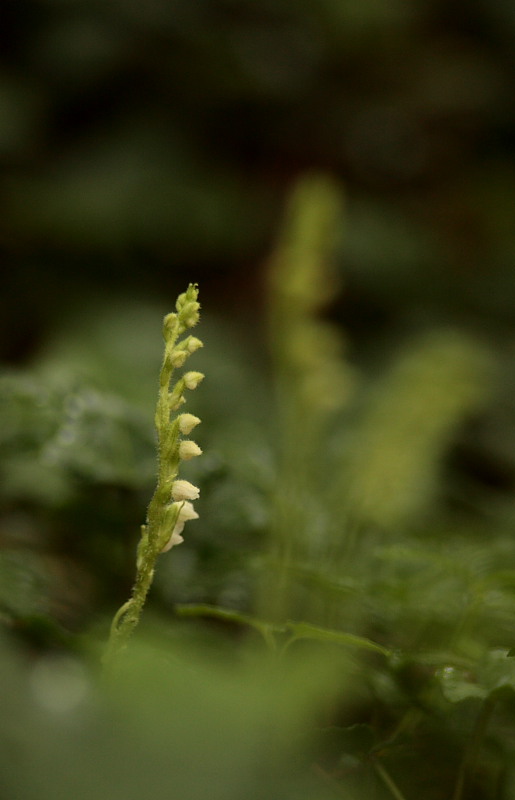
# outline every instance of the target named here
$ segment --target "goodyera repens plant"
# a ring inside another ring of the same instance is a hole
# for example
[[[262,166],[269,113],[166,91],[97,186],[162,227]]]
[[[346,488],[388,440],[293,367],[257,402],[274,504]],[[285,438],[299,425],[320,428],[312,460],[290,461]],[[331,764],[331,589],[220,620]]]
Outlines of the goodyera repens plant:
[[[202,454],[200,447],[188,437],[201,420],[191,413],[176,413],[186,401],[186,391],[195,389],[205,376],[201,372],[186,371],[172,387],[171,382],[174,369],[183,367],[187,359],[204,344],[192,334],[180,340],[180,336],[198,323],[199,315],[198,289],[196,284],[190,284],[186,292],[179,296],[176,303],[176,313],[170,313],[164,318],[163,329],[165,348],[160,377],[159,393],[155,416],[157,435],[158,465],[157,486],[148,507],[146,523],[141,526],[141,538],[138,546],[136,578],[130,599],[119,610],[114,617],[104,662],[109,666],[125,647],[129,638],[137,624],[153,579],[157,557],[183,541],[182,533],[187,520],[199,518],[191,502],[199,497],[199,489],[188,481],[178,478],[180,463]]]

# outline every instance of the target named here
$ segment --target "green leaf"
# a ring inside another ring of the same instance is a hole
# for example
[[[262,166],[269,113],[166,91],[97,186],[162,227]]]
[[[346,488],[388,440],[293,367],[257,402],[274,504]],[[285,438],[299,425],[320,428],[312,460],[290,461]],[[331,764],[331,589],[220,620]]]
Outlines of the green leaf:
[[[488,692],[490,694],[508,690],[515,693],[515,662],[508,657],[509,651],[502,649],[494,649],[489,651],[479,666],[478,673],[478,679]]]
[[[275,641],[275,634],[284,632],[285,628],[281,626],[261,621],[237,611],[225,609],[207,604],[180,604],[175,606],[175,610],[178,615],[184,617],[210,617],[233,623],[249,626],[253,628],[260,633],[269,645],[274,645]]]
[[[348,633],[327,629],[307,623],[301,622],[287,622],[287,628],[293,633],[292,638],[288,641],[291,643],[296,640],[305,639],[321,641],[350,647],[374,651],[386,656],[392,656],[391,651],[367,638]]]
[[[447,666],[437,672],[437,676],[444,696],[450,703],[458,703],[466,699],[475,698],[485,699],[489,694],[484,688],[473,681],[473,677],[468,673],[455,667]]]
[[[478,664],[474,672],[467,671],[451,666],[444,666],[437,674],[444,696],[453,703],[474,697],[484,699],[494,696],[506,696],[515,692],[515,664],[509,657],[509,651],[500,649],[489,650]]]

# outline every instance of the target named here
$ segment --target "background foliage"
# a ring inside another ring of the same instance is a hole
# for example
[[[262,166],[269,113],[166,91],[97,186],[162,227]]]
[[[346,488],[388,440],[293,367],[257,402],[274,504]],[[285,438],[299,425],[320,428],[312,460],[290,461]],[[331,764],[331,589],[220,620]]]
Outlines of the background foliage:
[[[515,15],[510,2],[287,0],[154,0],[145,3],[20,0],[4,3],[0,68],[1,249],[0,306],[0,610],[3,629],[2,783],[12,797],[128,797],[152,794],[303,797],[509,798],[514,790],[513,624],[515,608],[515,285],[513,56]],[[196,521],[182,546],[163,558],[129,668],[111,685],[101,684],[96,669],[109,618],[130,591],[138,532],[154,482],[153,406],[160,359],[160,320],[189,281],[199,281],[204,309],[201,336],[206,344],[193,365],[208,375],[188,409],[203,418],[198,439],[206,455],[188,466],[188,478],[203,488]]]

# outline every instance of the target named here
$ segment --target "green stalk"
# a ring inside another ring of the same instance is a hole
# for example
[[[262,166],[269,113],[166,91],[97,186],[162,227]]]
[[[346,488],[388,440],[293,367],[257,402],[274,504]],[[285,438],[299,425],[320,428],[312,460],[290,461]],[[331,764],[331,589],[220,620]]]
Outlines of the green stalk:
[[[403,795],[398,787],[389,774],[386,770],[378,761],[374,760],[373,762],[373,767],[376,772],[390,792],[395,799],[396,800],[406,800],[404,795]]]
[[[472,777],[477,763],[480,749],[486,733],[489,722],[495,707],[496,700],[491,697],[487,697],[484,702],[475,724],[471,740],[469,745],[466,749],[461,763],[459,768],[453,795],[451,800],[462,800],[464,793],[465,783],[467,776]]]

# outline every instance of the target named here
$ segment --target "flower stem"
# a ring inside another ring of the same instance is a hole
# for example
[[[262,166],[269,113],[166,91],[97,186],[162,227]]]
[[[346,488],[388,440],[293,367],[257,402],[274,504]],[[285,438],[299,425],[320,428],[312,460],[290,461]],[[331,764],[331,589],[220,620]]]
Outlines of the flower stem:
[[[138,569],[131,597],[127,602],[123,604],[116,614],[111,625],[110,635],[103,661],[105,668],[110,669],[121,653],[125,650],[128,641],[133,631],[139,622],[140,616],[153,580],[154,568],[157,557],[157,552],[153,559],[147,558]]]

